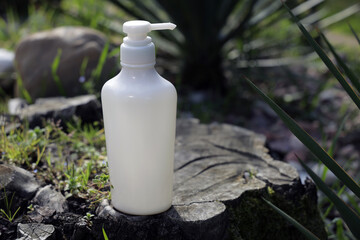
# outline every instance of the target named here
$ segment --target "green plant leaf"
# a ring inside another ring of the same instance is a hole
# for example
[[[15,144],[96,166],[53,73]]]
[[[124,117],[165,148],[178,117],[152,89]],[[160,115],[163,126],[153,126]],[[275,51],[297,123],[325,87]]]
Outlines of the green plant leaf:
[[[104,239],[105,240],[109,240],[104,228],[104,226],[102,227],[102,231]]]
[[[10,219],[12,218],[2,209],[0,209],[0,211],[6,219],[8,219],[11,223]]]
[[[125,4],[121,1],[117,0],[107,0],[112,3],[116,6],[120,8],[128,14],[132,16],[133,16],[138,19],[142,19],[142,15],[140,14],[136,11],[135,12],[135,8],[132,7]]]
[[[349,27],[353,34],[355,38],[359,44],[360,46],[360,39],[353,28],[349,22],[348,26],[349,24]]]
[[[274,205],[269,201],[263,198],[262,199],[278,213],[282,216],[288,221],[302,233],[307,238],[311,240],[319,240],[319,238],[317,237],[311,232],[302,225],[297,221],[293,218],[280,209]]]
[[[257,1],[252,0],[252,1],[249,2],[246,12],[242,15],[244,16],[242,20],[243,21],[240,21],[239,25],[225,36],[221,39],[221,43],[219,45],[221,46],[225,44],[228,41],[233,38],[238,34],[243,31],[243,30],[250,21],[251,16],[252,18],[253,9]]]
[[[332,201],[349,228],[356,238],[360,239],[360,216],[341,199],[309,168],[298,156],[297,158],[303,167],[313,180],[319,189]]]
[[[344,234],[343,221],[341,218],[335,218],[332,222],[336,224],[336,236],[338,240],[344,240],[349,238],[344,238]]]
[[[31,103],[33,102],[31,97],[29,93],[25,87],[24,87],[22,78],[21,78],[20,74],[18,74],[16,80],[17,85],[20,93],[22,97],[24,97],[27,103]]]
[[[330,202],[330,203],[329,207],[328,207],[323,215],[324,220],[326,217],[327,219],[327,217],[331,211],[334,206],[333,202]],[[339,191],[338,191],[337,195],[340,196],[342,195],[346,187],[346,185],[343,185]]]
[[[347,192],[343,193],[346,195],[347,199],[352,205],[357,212],[359,215],[360,213],[360,207],[357,201],[356,202],[356,197],[352,195],[351,195]]]
[[[343,129],[348,118],[349,114],[346,114],[342,119],[340,124],[335,134],[335,135],[332,140],[331,145],[328,151],[328,154],[331,156],[335,155],[334,154],[334,150],[336,145],[341,132]]]
[[[360,5],[359,3],[355,3],[355,4],[346,7],[346,8],[339,11],[332,15],[318,21],[317,24],[320,28],[325,29],[332,25],[341,21],[349,17],[354,14],[358,13],[360,10]]]
[[[92,76],[93,77],[95,82],[98,82],[103,69],[103,67],[107,58],[109,46],[109,42],[106,42],[103,48],[101,53],[96,67],[94,71],[93,69]]]
[[[12,216],[11,222],[13,219],[14,219],[20,209],[20,207],[17,208],[17,209]]]
[[[146,20],[147,18],[153,22],[162,22],[162,21],[159,17],[156,11],[155,11],[151,8],[154,1],[133,0],[134,3],[136,3],[136,6],[142,13],[143,14],[147,16]]]
[[[335,50],[323,33],[322,34],[319,30],[318,32],[334,56],[336,60],[341,67],[344,71],[353,85],[357,90],[359,93],[360,91],[360,82],[359,78],[355,75],[353,71],[347,67],[347,66],[341,58],[336,52]]]
[[[296,24],[297,24],[299,28],[308,42],[317,53],[324,63],[336,78],[360,110],[360,99],[356,92],[353,89],[345,79],[344,77],[338,69],[334,64],[329,58],[324,51],[312,37],[309,33],[300,22],[298,18],[294,15],[288,6],[283,2],[284,7],[286,8]]]
[[[260,95],[261,95],[264,100],[277,114],[282,120],[289,129],[309,150],[319,159],[356,195],[360,198],[360,187],[334,159],[330,156],[328,154],[308,133],[304,130],[286,113],[273,101],[268,97],[248,79],[245,77],[243,77],[248,84]]]
[[[66,94],[65,90],[57,73],[56,73],[59,66],[60,60],[62,54],[62,50],[60,49],[58,49],[56,57],[55,57],[51,66],[51,71],[53,79],[57,87],[59,92],[62,96],[66,96]]]

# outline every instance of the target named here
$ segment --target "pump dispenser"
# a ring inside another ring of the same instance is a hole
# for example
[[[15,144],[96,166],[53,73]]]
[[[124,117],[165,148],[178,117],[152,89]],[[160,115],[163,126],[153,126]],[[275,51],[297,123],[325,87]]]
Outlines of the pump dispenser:
[[[153,30],[173,30],[176,26],[171,23],[150,24],[149,22],[136,20],[123,23],[123,31],[128,35],[124,39],[120,49],[120,57],[122,69],[119,74],[105,83],[102,89],[101,94],[110,180],[112,186],[111,193],[111,203],[118,210],[127,214],[140,215],[148,215],[160,213],[170,208],[172,200],[174,148],[175,140],[176,114],[177,95],[174,86],[158,74],[155,69],[155,48],[151,38],[147,34]]]
[[[167,30],[165,29],[173,30],[177,25],[170,23],[166,23],[150,24],[149,22],[137,20],[138,21],[131,21],[125,22],[123,26],[123,30],[128,36],[124,38],[123,44],[121,46],[121,65],[124,66],[134,65],[138,66],[147,65],[155,65],[155,48],[151,38],[146,34],[153,30]]]

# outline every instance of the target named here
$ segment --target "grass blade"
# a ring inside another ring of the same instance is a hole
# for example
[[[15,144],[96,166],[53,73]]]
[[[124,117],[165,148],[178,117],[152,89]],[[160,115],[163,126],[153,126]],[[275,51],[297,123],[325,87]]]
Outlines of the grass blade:
[[[324,29],[349,17],[353,15],[358,13],[360,10],[360,4],[358,3],[356,3],[332,15],[321,20],[317,23],[320,28]]]
[[[319,240],[319,238],[317,237],[311,232],[298,222],[293,218],[274,205],[270,202],[263,198],[264,201],[270,206],[278,213],[282,216],[288,221],[302,233],[307,238],[311,240]]]
[[[122,2],[117,0],[107,0],[110,2],[121,9],[125,12],[131,16],[135,17],[137,19],[144,19],[144,16],[140,13],[135,11],[136,8],[135,8],[131,6],[126,5]]]
[[[313,180],[319,189],[333,202],[343,219],[345,221],[349,228],[356,238],[360,239],[360,216],[352,209],[341,199],[310,169],[299,157],[297,157],[302,166],[307,172]]]
[[[97,85],[99,80],[105,63],[107,58],[109,46],[109,42],[106,42],[101,53],[96,67],[93,71],[92,74],[93,80],[94,80],[96,85]]]
[[[348,200],[352,205],[357,212],[359,215],[360,213],[360,207],[354,196],[349,194],[350,193],[345,192],[345,196],[346,195]]]
[[[330,147],[328,151],[328,154],[331,156],[335,155],[334,154],[334,150],[336,145],[341,132],[343,129],[348,118],[349,114],[346,114],[341,121],[341,122],[337,130],[333,139]]]
[[[360,40],[358,36],[353,28],[349,22],[348,26],[349,24],[349,27],[353,34],[355,38],[359,44],[360,46]]]
[[[109,240],[104,228],[104,226],[102,227],[102,231],[104,239],[105,240]]]
[[[307,11],[315,10],[315,7],[325,1],[323,0],[309,0],[307,1],[306,1],[293,8],[292,11],[293,12],[295,16],[297,16],[306,12]]]
[[[19,73],[16,78],[16,82],[20,93],[22,98],[23,97],[26,101],[27,103],[31,103],[33,102],[31,97],[29,93],[25,87],[24,86],[23,81]]]
[[[344,62],[336,52],[335,50],[323,33],[322,34],[319,30],[319,33],[322,38],[325,42],[330,50],[334,56],[336,60],[341,67],[344,71],[353,85],[357,90],[359,93],[360,91],[360,81],[358,77],[356,76],[352,70],[350,70]]]
[[[327,217],[331,211],[334,206],[334,205],[331,201],[329,206],[330,207],[328,207],[323,215],[324,220],[326,217],[327,219]],[[340,196],[342,195],[346,187],[346,185],[342,185],[344,186],[342,187],[341,188],[338,192],[337,195]]]
[[[284,123],[289,129],[309,150],[329,168],[352,192],[360,198],[360,187],[347,173],[322,147],[304,130],[286,113],[273,101],[268,97],[248,79],[244,77],[245,81],[260,95],[261,95],[264,100],[277,114],[281,118]]]
[[[10,221],[11,217],[2,209],[0,209],[1,214],[2,213],[4,217]]]
[[[300,22],[298,18],[293,14],[288,6],[284,3],[283,4],[288,11],[291,16],[296,24],[297,24],[299,28],[308,42],[317,53],[324,63],[336,78],[343,87],[348,94],[352,99],[359,109],[360,109],[360,98],[349,84],[341,73],[331,60],[329,58],[323,50],[318,44],[312,37]]]
[[[60,61],[61,56],[62,54],[62,50],[60,49],[59,48],[56,56],[51,66],[51,71],[53,79],[57,87],[59,92],[62,96],[66,96],[66,93],[64,88],[57,73],[56,73],[58,69]]]
[[[11,218],[11,220],[13,220],[20,209],[20,207],[18,207],[16,211],[14,213]]]

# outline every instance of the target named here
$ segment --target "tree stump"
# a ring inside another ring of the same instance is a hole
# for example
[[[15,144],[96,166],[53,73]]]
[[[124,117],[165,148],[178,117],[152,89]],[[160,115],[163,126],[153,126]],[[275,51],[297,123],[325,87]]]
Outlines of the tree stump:
[[[178,119],[177,124],[177,130],[175,160],[175,172],[173,206],[167,211],[161,214],[150,216],[132,216],[121,213],[113,209],[106,200],[98,207],[92,231],[93,235],[100,239],[102,238],[102,225],[110,239],[305,239],[300,232],[267,205],[261,198],[266,198],[295,218],[320,238],[326,239],[326,233],[317,208],[316,186],[308,179],[303,186],[296,170],[289,164],[271,159],[264,146],[265,137],[245,129],[227,124],[201,124],[195,119]]]

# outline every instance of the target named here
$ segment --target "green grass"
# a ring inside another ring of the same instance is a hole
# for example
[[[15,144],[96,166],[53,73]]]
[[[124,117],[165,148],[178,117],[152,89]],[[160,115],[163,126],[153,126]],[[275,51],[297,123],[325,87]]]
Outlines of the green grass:
[[[105,15],[111,16],[112,18],[121,16],[124,17],[124,14],[118,9],[111,8],[109,3],[103,1],[89,0],[91,1],[79,0],[61,0],[61,8],[68,13],[64,14],[62,10],[48,7],[45,5],[39,5],[35,6],[30,3],[29,10],[29,16],[26,20],[21,20],[17,13],[7,9],[5,17],[0,17],[0,48],[10,49],[14,50],[21,39],[33,33],[50,29],[61,26],[84,26],[93,28],[99,30],[120,44],[121,39],[117,36],[111,36],[112,32],[107,29],[109,28],[104,28],[104,24],[108,24],[109,18],[107,19]],[[84,18],[78,18],[69,13],[74,13],[79,14]],[[85,22],[80,19],[86,19]]]
[[[57,17],[54,10],[45,8],[44,6],[39,6],[35,8],[35,6],[29,6],[29,18],[25,21],[20,21],[19,16],[15,12],[8,10],[6,13],[6,20],[0,16],[0,47],[8,49],[14,49],[21,39],[32,33],[45,30],[52,28],[56,25]]]
[[[333,233],[332,228],[328,226],[329,237],[335,236],[339,239],[347,239],[347,235],[356,238],[360,238],[360,214],[357,203],[360,198],[360,187],[358,180],[354,180],[343,168],[332,157],[335,143],[347,117],[345,114],[342,121],[328,152],[327,152],[305,131],[285,112],[270,98],[265,94],[255,85],[251,81],[244,77],[246,81],[263,99],[276,113],[278,116],[295,136],[310,150],[314,157],[323,163],[326,167],[322,174],[322,179],[318,176],[298,157],[297,157],[302,166],[313,180],[319,189],[321,190],[331,203],[323,216],[326,218],[334,205],[342,218],[332,219],[336,226],[336,232]],[[342,68],[346,75],[342,74],[337,67],[329,58],[324,51],[304,27],[299,20],[288,7],[284,2],[284,6],[288,11],[292,19],[298,26],[303,35],[330,71],[342,86],[352,100],[355,105],[360,109],[360,99],[358,94],[359,88],[359,81],[356,75],[352,72],[338,55],[332,46],[323,35],[319,33],[325,41],[327,46],[330,50],[337,60],[339,66]],[[314,237],[302,226],[291,217],[267,201],[270,206],[307,236],[308,239],[314,239]],[[327,168],[333,172],[337,179],[336,184],[340,185],[345,184],[341,189],[336,192],[331,188],[325,184],[324,180],[326,176]],[[350,206],[341,199],[345,196],[344,191],[345,186],[352,192],[346,195],[353,207]],[[344,78],[347,76],[351,84]],[[343,223],[346,223],[347,231],[345,229]]]
[[[4,187],[4,197],[5,209],[0,209],[0,214],[10,222],[12,222],[15,218],[17,214],[20,209],[20,207],[18,207],[13,213],[11,209],[13,208],[12,203],[13,205],[13,200],[15,193],[16,192],[14,192],[9,200],[8,196],[6,192],[6,190]]]
[[[104,227],[103,225],[102,229],[104,240],[108,240],[108,237],[105,231]]]
[[[0,97],[0,114],[8,113],[8,99],[4,98],[6,99],[1,99]]]
[[[51,71],[53,79],[56,85],[60,95],[65,96],[66,96],[66,93],[61,81],[57,73],[58,68],[59,66],[60,60],[62,53],[62,49],[58,49],[56,57],[55,57],[51,66]]]
[[[3,126],[2,128],[0,142],[1,161],[6,163],[20,165],[28,170],[36,173],[38,177],[42,179],[46,182],[51,183],[67,197],[71,196],[84,198],[89,200],[89,207],[94,208],[100,200],[106,198],[110,198],[110,187],[106,156],[104,130],[99,123],[89,124],[82,124],[79,120],[75,120],[67,123],[67,131],[63,130],[58,123],[51,122],[47,122],[45,127],[41,128],[30,129],[25,125],[6,134]]]

